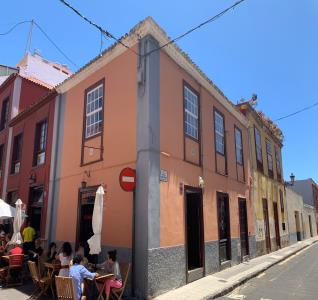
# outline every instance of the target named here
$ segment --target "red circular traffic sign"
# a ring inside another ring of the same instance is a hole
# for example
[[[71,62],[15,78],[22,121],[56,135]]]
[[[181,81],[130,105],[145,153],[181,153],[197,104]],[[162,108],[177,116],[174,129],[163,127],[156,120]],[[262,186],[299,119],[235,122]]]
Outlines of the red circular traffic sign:
[[[132,191],[135,189],[136,183],[136,173],[134,169],[128,167],[126,168],[125,168],[120,172],[119,179],[120,184],[121,188],[125,191]]]

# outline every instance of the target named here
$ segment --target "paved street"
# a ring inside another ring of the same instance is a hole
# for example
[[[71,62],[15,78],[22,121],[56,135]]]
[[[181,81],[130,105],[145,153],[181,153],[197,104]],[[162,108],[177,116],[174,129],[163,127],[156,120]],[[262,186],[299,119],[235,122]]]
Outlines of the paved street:
[[[305,300],[314,300],[318,299],[318,245],[317,243],[301,251],[282,262],[265,271],[255,278],[249,281],[226,296],[217,299],[222,300],[238,299],[255,300],[286,300],[290,299]]]

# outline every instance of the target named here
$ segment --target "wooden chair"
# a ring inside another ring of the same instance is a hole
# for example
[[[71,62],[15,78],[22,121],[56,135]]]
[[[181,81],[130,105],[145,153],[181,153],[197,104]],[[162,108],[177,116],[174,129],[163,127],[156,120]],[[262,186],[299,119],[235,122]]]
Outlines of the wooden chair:
[[[128,279],[130,271],[131,265],[130,263],[125,263],[127,264],[120,264],[121,275],[123,280],[123,284],[121,288],[112,288],[111,290],[111,294],[110,294],[113,299],[121,300],[123,298],[121,298],[124,292]]]
[[[7,282],[7,286],[10,285],[22,285],[23,283],[23,275],[22,277],[23,271],[23,265],[24,255],[22,254],[11,254],[13,255],[9,255],[9,264],[7,272],[7,279],[6,277]],[[11,282],[12,280],[17,278],[17,276],[20,280],[15,282]],[[16,273],[15,276],[12,276],[12,273]]]
[[[68,299],[72,300],[76,300],[75,290],[74,285],[73,279],[71,277],[67,277],[57,276],[55,278],[56,289],[57,291],[57,298],[63,300],[68,300]],[[86,297],[82,295],[81,300],[86,300]]]
[[[54,298],[54,292],[51,285],[51,278],[47,277],[42,277],[39,275],[39,271],[37,266],[35,262],[31,261],[28,261],[28,264],[32,280],[36,288],[29,298],[27,299],[35,299],[33,300],[40,298],[48,289],[51,286],[51,290]]]

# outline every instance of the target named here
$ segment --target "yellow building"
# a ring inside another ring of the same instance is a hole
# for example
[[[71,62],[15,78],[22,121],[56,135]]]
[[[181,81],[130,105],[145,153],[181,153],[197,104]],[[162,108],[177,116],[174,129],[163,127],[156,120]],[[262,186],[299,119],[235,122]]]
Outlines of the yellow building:
[[[278,249],[285,246],[289,243],[288,223],[284,187],[282,161],[281,151],[283,138],[281,130],[269,119],[262,113],[255,110],[249,101],[238,105],[239,109],[248,119],[250,123],[249,127],[250,147],[251,172],[252,176],[250,182],[252,186],[251,191],[254,205],[255,221],[256,241],[257,255],[261,255]]]

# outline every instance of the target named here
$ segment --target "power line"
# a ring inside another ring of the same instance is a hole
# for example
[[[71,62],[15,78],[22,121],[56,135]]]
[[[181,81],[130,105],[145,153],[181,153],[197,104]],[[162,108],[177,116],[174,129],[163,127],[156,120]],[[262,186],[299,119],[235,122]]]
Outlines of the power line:
[[[216,20],[225,14],[230,10],[233,9],[240,4],[247,0],[241,0],[239,1],[238,1],[229,7],[225,9],[219,13],[210,18],[196,26],[190,29],[184,33],[171,40],[168,42],[157,48],[152,50],[145,54],[145,56],[148,55],[165,47],[190,34],[196,30]]]
[[[61,2],[69,8],[75,13],[91,25],[98,29],[98,30],[104,34],[108,37],[114,40],[129,50],[133,52],[137,55],[138,55],[138,53],[123,42],[108,31],[104,29],[99,25],[95,23],[83,15],[76,9],[67,2],[64,0],[58,0]]]
[[[315,103],[309,106],[295,112],[290,114],[277,119],[274,121],[279,121],[283,119],[285,119],[289,117],[293,116],[300,113],[313,108],[313,107],[318,106],[318,102]]]
[[[196,26],[192,28],[161,46],[146,53],[142,56],[146,56],[167,46],[186,36],[205,25],[212,22],[216,20],[225,14],[232,9],[233,9],[240,4],[247,0],[241,0],[236,2],[216,15],[203,22]],[[58,0],[61,2],[69,8],[79,16],[87,22],[96,28],[108,37],[113,39],[134,53],[138,56],[140,56],[137,52],[124,43],[119,39],[109,32],[83,15],[76,9],[67,2],[64,0]]]
[[[10,33],[17,27],[21,25],[26,23],[30,23],[32,21],[26,20],[24,21],[22,21],[17,23],[7,31],[3,33],[0,33],[0,36],[2,36],[6,35]]]
[[[69,62],[77,68],[78,68],[78,65],[69,58],[59,47],[48,35],[38,23],[34,21],[34,23],[43,34],[54,46]]]

